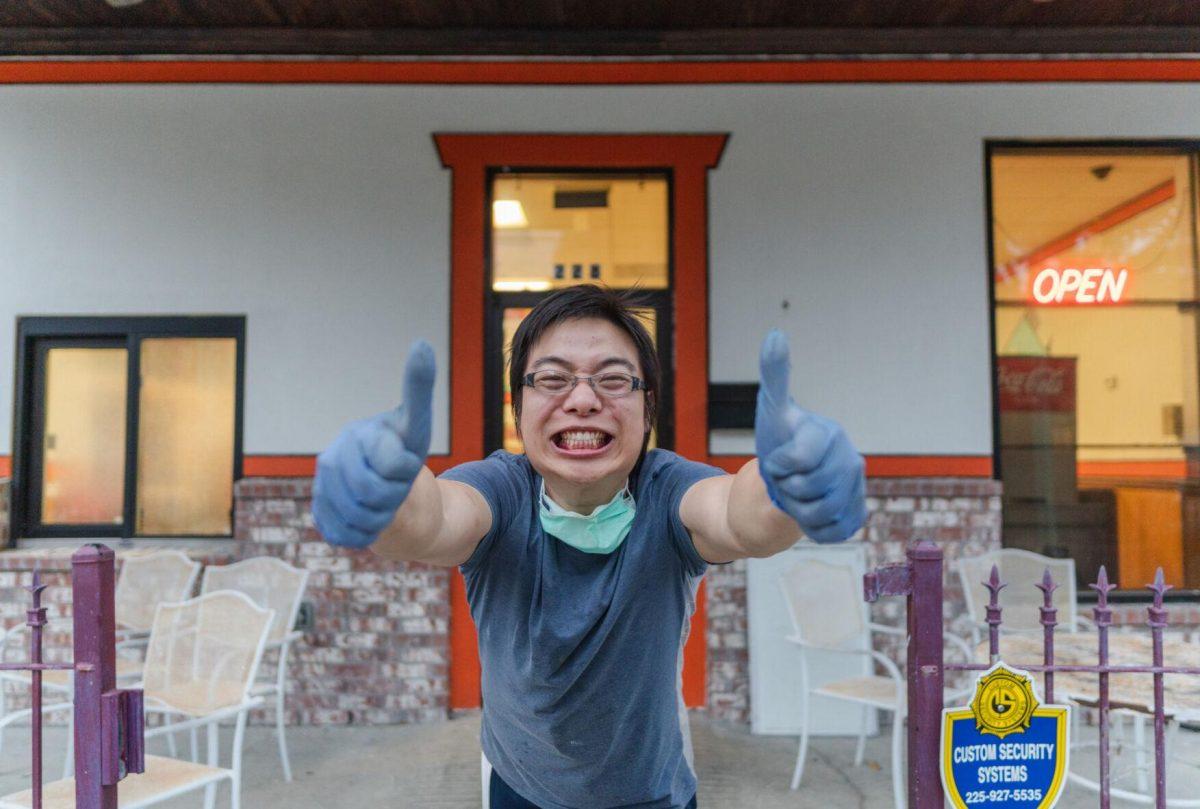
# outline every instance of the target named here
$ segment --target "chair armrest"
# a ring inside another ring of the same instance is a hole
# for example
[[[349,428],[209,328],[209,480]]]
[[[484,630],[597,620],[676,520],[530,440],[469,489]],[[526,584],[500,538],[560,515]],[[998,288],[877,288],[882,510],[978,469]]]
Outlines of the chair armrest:
[[[234,717],[243,712],[259,707],[264,704],[264,700],[257,697],[251,697],[237,705],[231,706],[200,716],[177,722],[168,723],[152,728],[146,728],[144,734],[146,738],[202,726],[225,719]],[[145,714],[156,713],[166,714],[173,713],[180,713],[180,711],[165,704],[145,704]]]
[[[786,637],[787,640],[799,646],[817,651],[838,653],[870,657],[882,665],[891,677],[900,682],[905,681],[895,662],[884,654],[873,649],[849,649],[823,646],[804,641],[793,635]]]

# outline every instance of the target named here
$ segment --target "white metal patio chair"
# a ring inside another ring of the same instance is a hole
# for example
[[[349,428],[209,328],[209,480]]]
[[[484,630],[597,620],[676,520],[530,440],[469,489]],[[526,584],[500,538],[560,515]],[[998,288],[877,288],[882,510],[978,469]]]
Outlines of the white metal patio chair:
[[[999,593],[999,601],[1002,611],[1000,630],[1005,633],[1042,631],[1040,620],[1043,593],[1033,585],[1042,582],[1045,570],[1049,569],[1058,588],[1055,592],[1054,603],[1058,611],[1059,623],[1058,631],[1075,632],[1090,627],[1092,623],[1078,613],[1075,562],[1069,558],[1052,558],[1021,549],[1005,548],[974,557],[963,558],[956,561],[954,567],[960,578],[970,620],[973,644],[977,644],[987,636],[986,609],[989,602],[989,593],[983,583],[988,580],[993,564],[997,567],[1001,581],[1007,584]]]
[[[799,789],[807,755],[811,696],[815,695],[848,702],[861,707],[862,717],[855,755],[855,765],[862,765],[866,736],[872,709],[893,712],[891,748],[894,804],[899,809],[905,806],[903,748],[906,699],[905,679],[895,661],[870,647],[872,632],[904,636],[905,630],[873,623],[869,619],[869,606],[863,599],[861,581],[852,566],[811,559],[795,564],[780,575],[780,582],[794,632],[786,638],[797,646],[803,705],[800,743],[790,789]],[[886,676],[876,674],[840,679],[810,688],[807,649],[869,656],[886,672]],[[971,650],[962,639],[948,634],[945,639],[967,660]],[[955,698],[961,692],[949,691],[946,699]]]
[[[117,629],[119,645],[128,646],[130,641],[142,646],[155,619],[157,605],[164,603],[178,603],[191,597],[202,565],[179,550],[160,550],[145,553],[134,552],[123,556],[121,569],[115,585],[114,600]]]
[[[285,737],[285,722],[284,703],[288,656],[291,644],[301,638],[303,633],[293,630],[309,575],[309,571],[296,568],[277,558],[263,556],[248,559],[225,566],[209,566],[204,571],[201,586],[201,594],[224,590],[231,590],[245,594],[259,605],[273,609],[276,616],[269,633],[266,649],[268,653],[274,651],[277,663],[275,677],[267,680],[259,678],[252,690],[252,695],[274,699],[277,739],[281,763],[286,781],[290,782],[292,777]]]
[[[157,610],[147,648],[144,690],[146,712],[185,719],[146,730],[146,738],[196,727],[207,728],[207,761],[203,764],[146,754],[144,773],[128,775],[117,787],[120,809],[139,809],[204,787],[206,809],[214,807],[217,783],[226,779],[231,783],[231,809],[240,808],[242,749],[247,713],[263,703],[250,693],[267,638],[274,611],[257,606],[242,593],[218,592],[177,604],[162,604]],[[43,809],[74,809],[74,779],[65,779],[44,785]],[[231,768],[221,768],[218,762],[218,727],[221,720],[235,720]],[[30,809],[31,790],[0,797],[0,809]]]

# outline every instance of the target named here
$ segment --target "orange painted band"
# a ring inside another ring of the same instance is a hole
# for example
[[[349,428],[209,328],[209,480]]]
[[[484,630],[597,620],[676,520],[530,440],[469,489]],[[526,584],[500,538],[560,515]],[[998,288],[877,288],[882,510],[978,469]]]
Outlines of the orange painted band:
[[[185,83],[442,84],[500,85],[797,83],[962,83],[1045,82],[1200,82],[1200,61],[1187,59],[1129,59],[870,59],[734,61],[452,61],[330,61],[306,59],[258,61],[226,60],[99,61],[45,60],[0,62],[0,83],[33,84]]]
[[[1186,461],[1081,461],[1076,464],[1078,477],[1110,477],[1114,478],[1131,477],[1156,478],[1186,478],[1188,474]]]
[[[991,476],[991,456],[866,456],[868,477],[945,476],[986,477]],[[245,477],[311,477],[315,472],[315,455],[256,455],[243,457],[243,473]],[[1079,475],[1099,475],[1148,474],[1151,469],[1164,476],[1180,477],[1186,475],[1186,465],[1182,462],[1084,462],[1079,465]],[[710,456],[701,460],[732,473],[750,460],[752,456]],[[467,459],[454,459],[446,455],[428,457],[427,464],[433,473],[438,474]],[[0,477],[8,477],[11,473],[11,459],[7,456],[0,456]],[[1143,472],[1128,471],[1125,467]]]

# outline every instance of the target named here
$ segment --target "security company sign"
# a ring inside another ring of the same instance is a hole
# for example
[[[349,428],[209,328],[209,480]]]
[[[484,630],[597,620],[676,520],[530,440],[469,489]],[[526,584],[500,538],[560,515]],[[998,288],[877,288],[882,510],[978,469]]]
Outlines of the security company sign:
[[[1068,758],[1068,707],[1040,704],[1031,677],[1025,672],[1012,669],[999,662],[978,677],[974,697],[968,707],[944,709],[941,740],[941,774],[945,792],[956,809],[973,809],[997,807],[1028,809],[1048,809],[1056,803],[1064,785]]]

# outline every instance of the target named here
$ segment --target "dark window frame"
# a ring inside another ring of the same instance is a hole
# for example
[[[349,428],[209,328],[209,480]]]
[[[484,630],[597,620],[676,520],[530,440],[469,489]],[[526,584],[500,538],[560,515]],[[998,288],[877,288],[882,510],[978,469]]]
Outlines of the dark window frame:
[[[994,283],[995,259],[993,229],[993,191],[992,158],[998,152],[1037,154],[1051,154],[1067,152],[1078,154],[1094,151],[1098,155],[1108,155],[1125,150],[1132,154],[1174,153],[1191,155],[1192,205],[1200,205],[1200,187],[1195,168],[1200,160],[1200,138],[1111,138],[1107,139],[1053,138],[1040,139],[984,138],[983,143],[984,201],[984,226],[987,262],[986,271],[988,303],[989,379],[991,387],[993,449],[992,454],[992,479],[1002,482],[1000,406],[999,388],[996,383],[998,372],[996,321],[997,302]],[[1148,603],[1154,598],[1148,590],[1130,589],[1115,589],[1108,596],[1113,603]],[[1200,589],[1178,588],[1165,593],[1164,600],[1174,602],[1193,602],[1200,597]],[[1192,215],[1194,271],[1200,272],[1200,234],[1197,221],[1200,217]],[[1096,603],[1097,597],[1093,590],[1080,586],[1077,590],[1077,602],[1083,604]],[[1155,302],[1171,307],[1200,306],[1200,302],[1172,302]]]
[[[15,546],[18,539],[113,538],[132,540],[141,536],[157,538],[160,534],[135,535],[139,393],[140,387],[140,342],[148,338],[192,338],[221,337],[236,340],[233,481],[242,478],[246,316],[242,315],[212,316],[18,316],[16,326],[16,351],[12,443],[12,470],[10,504],[10,546]],[[127,352],[125,473],[123,519],[121,524],[73,525],[45,525],[40,522],[40,510],[42,473],[39,448],[44,429],[44,377],[38,374],[39,357],[49,347],[69,346],[85,347],[124,347]],[[228,539],[232,537],[233,516],[231,512],[231,533],[211,535],[171,535],[170,539]]]
[[[670,167],[625,169],[605,167],[532,167],[488,166],[485,181],[486,197],[484,206],[485,326],[485,393],[484,440],[485,454],[503,448],[503,382],[505,364],[503,340],[503,311],[511,307],[531,307],[554,292],[498,292],[493,289],[494,278],[492,209],[494,182],[496,177],[508,174],[529,174],[557,177],[572,175],[647,177],[663,177],[667,183],[667,288],[640,290],[639,295],[646,306],[656,310],[657,350],[660,363],[660,398],[657,416],[657,448],[674,449],[674,306],[675,274],[674,236],[674,174]]]

